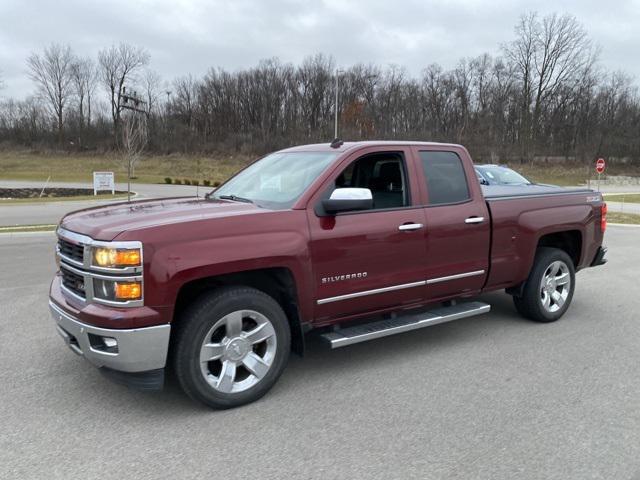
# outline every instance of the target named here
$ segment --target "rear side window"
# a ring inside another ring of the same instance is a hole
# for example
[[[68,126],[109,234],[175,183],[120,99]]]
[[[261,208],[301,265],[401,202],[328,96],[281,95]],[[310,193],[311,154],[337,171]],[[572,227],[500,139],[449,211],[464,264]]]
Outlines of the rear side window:
[[[452,152],[432,151],[420,151],[420,157],[427,184],[429,205],[438,205],[462,202],[470,199],[467,181],[463,166],[461,160],[458,155]]]

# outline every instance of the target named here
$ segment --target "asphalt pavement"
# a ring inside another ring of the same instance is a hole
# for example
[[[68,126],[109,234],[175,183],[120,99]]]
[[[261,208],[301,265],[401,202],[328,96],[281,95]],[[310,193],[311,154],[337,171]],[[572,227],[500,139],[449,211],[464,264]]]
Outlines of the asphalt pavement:
[[[0,205],[0,226],[57,224],[63,216],[70,212],[88,207],[108,204],[110,201],[94,200],[85,200],[83,201],[67,201],[25,204],[16,204]],[[202,196],[211,190],[212,187],[156,184],[132,184],[132,191],[136,193],[136,199],[173,197],[178,196]],[[91,183],[53,182],[49,183],[6,180],[0,180],[0,187],[11,188],[41,188],[45,186],[54,187],[83,188],[92,188]],[[640,214],[640,204],[634,203],[607,202],[610,211]],[[624,186],[617,186],[602,186],[601,191],[607,193],[640,193],[640,186],[636,185]],[[116,184],[116,189],[126,191],[127,184]]]
[[[292,357],[282,378],[268,395],[254,404],[230,411],[212,411],[190,401],[171,380],[164,393],[139,393],[113,383],[71,352],[56,334],[47,309],[47,289],[54,271],[52,234],[0,236],[0,479],[84,478],[117,479],[510,479],[640,479],[640,286],[637,279],[640,256],[640,227],[610,227],[606,234],[610,263],[578,273],[574,302],[565,317],[553,324],[537,324],[519,318],[506,294],[496,293],[481,297],[493,306],[492,313],[332,351],[311,338],[306,358]]]
[[[59,222],[60,218],[70,212],[84,208],[112,203],[112,201],[96,200],[86,200],[80,201],[64,200],[66,201],[47,202],[24,204],[14,204],[0,205],[0,226],[55,224]],[[183,196],[203,196],[212,189],[212,187],[157,184],[132,184],[131,190],[136,193],[134,199],[157,198]],[[41,182],[35,182],[0,180],[0,187],[9,188],[41,188],[46,187],[93,188],[91,183],[53,182],[49,183]],[[117,183],[116,190],[126,191],[128,185]],[[118,203],[124,200],[119,198]]]

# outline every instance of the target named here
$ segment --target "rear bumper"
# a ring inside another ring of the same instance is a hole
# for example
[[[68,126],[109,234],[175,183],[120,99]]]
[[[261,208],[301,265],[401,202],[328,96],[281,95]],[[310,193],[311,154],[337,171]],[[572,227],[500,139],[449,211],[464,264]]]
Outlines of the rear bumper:
[[[607,263],[607,259],[603,257],[605,257],[608,248],[600,246],[597,251],[595,256],[590,266],[593,267],[603,265]]]
[[[130,329],[112,329],[97,327],[83,323],[50,300],[49,305],[52,316],[56,324],[57,331],[73,352],[83,357],[95,366],[117,371],[130,373],[151,371],[164,368],[166,363],[170,333],[170,324]]]

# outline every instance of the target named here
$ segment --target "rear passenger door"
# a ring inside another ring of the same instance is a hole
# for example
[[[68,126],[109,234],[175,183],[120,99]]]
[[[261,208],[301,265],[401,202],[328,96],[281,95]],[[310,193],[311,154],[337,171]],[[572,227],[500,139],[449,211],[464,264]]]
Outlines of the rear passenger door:
[[[488,209],[485,202],[470,158],[464,149],[457,147],[435,146],[433,147],[414,147],[413,151],[419,171],[421,192],[425,213],[425,228],[423,233],[426,247],[425,265],[426,281],[426,298],[431,301],[452,296],[478,293],[484,285],[488,269],[491,227]]]

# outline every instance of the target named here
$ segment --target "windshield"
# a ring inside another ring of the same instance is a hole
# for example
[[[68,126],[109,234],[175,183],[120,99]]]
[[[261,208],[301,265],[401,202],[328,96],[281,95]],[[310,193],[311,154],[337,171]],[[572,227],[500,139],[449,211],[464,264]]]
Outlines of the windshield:
[[[219,188],[212,194],[212,198],[217,199],[254,203],[258,206],[275,209],[286,209],[291,207],[307,188],[336,157],[338,153],[328,152],[290,152],[288,153],[273,153],[257,161],[239,173]]]
[[[515,171],[508,168],[495,166],[497,167],[482,167],[477,169],[483,177],[491,184],[513,185],[530,184],[531,182]]]

